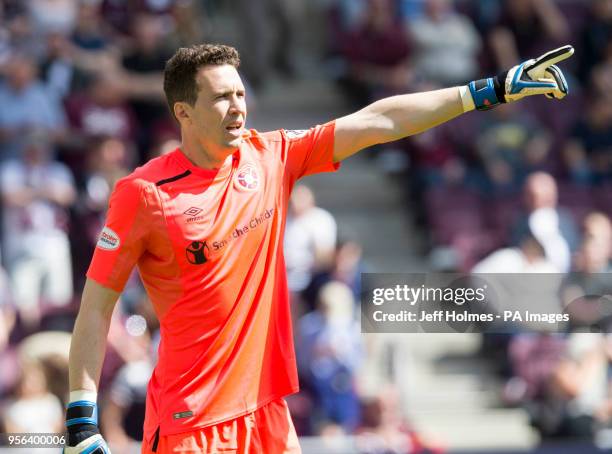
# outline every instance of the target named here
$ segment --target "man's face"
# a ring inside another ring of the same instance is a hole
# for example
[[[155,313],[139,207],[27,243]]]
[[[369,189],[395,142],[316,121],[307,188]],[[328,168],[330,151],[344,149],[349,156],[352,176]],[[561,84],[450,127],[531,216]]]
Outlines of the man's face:
[[[11,86],[16,90],[20,90],[29,86],[36,78],[36,70],[32,61],[24,57],[16,57],[8,63],[8,80]]]
[[[189,107],[190,117],[189,126],[201,144],[208,152],[216,155],[224,154],[239,147],[241,143],[247,113],[245,98],[245,88],[236,69],[230,65],[209,65],[200,69],[195,77],[199,89],[197,99],[193,107]]]

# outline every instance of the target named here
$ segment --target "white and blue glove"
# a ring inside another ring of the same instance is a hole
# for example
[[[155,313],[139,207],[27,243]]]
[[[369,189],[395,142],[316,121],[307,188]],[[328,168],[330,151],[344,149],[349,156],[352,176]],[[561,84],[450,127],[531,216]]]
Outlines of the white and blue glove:
[[[550,98],[561,99],[568,94],[568,85],[562,72],[556,64],[570,57],[574,52],[573,46],[567,45],[551,51],[535,59],[528,60],[494,77],[472,81],[465,87],[461,87],[461,96],[465,112],[472,109],[483,110],[488,110],[500,104],[515,101],[531,95],[544,95]]]
[[[95,393],[89,393],[85,392],[77,400],[73,400],[73,394],[76,392],[71,392],[71,402],[67,405],[66,422],[66,426],[68,434],[68,439],[63,451],[64,454],[111,454],[111,451],[99,432],[98,423],[98,411],[95,399]]]

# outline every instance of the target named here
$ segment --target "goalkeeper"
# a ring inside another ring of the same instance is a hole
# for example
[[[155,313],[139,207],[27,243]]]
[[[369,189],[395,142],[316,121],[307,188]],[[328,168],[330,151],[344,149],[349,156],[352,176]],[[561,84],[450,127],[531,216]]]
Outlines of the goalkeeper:
[[[303,176],[337,169],[340,161],[365,148],[422,132],[471,110],[485,110],[535,94],[561,100],[569,90],[557,63],[573,55],[572,46],[562,47],[533,60],[526,61],[497,76],[455,87],[382,99],[357,112],[308,130],[260,132],[246,129],[245,88],[238,74],[239,56],[234,48],[221,45],[201,45],[179,49],[165,66],[164,89],[171,112],[181,128],[181,146],[169,154],[152,160],[118,182],[111,197],[106,223],[100,235],[88,273],[70,350],[70,399],[66,419],[68,434],[66,453],[106,453],[110,451],[99,431],[97,415],[97,390],[112,311],[132,269],[136,265],[160,322],[159,359],[148,385],[142,452],[239,453],[299,453],[299,443],[283,397],[298,391],[298,387],[282,241],[289,196],[296,181]]]

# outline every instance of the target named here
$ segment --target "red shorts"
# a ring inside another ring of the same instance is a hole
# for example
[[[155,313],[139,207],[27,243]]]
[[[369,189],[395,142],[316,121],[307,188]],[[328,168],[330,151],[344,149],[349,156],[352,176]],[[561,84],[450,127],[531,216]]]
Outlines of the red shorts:
[[[156,451],[152,451],[152,446],[143,441],[141,454],[215,454],[219,453],[228,454],[300,454],[301,450],[286,402],[282,399],[278,399],[253,412],[237,418],[214,425],[183,433],[165,436],[160,436]]]

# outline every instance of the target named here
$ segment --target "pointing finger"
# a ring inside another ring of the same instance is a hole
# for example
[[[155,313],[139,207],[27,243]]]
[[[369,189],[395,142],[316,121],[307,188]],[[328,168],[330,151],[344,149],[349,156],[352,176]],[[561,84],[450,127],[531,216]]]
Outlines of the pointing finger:
[[[525,70],[529,73],[532,71],[536,72],[566,59],[573,55],[575,49],[570,45],[566,45],[548,52],[539,57],[532,62]]]

